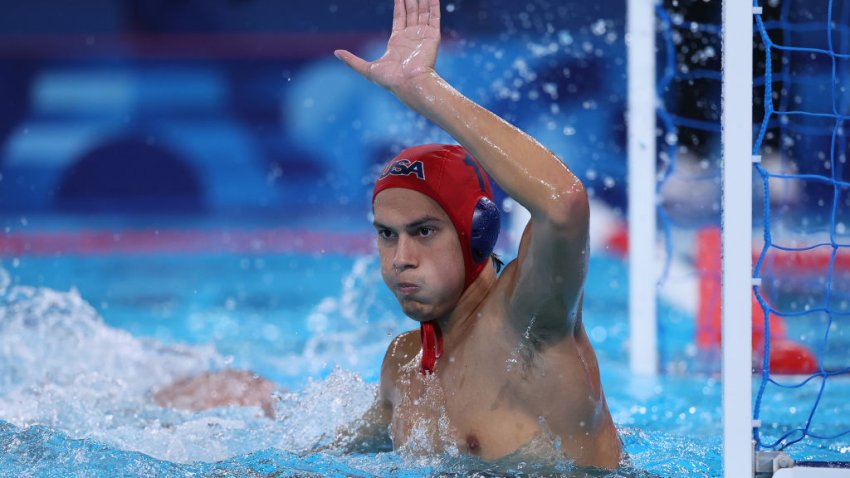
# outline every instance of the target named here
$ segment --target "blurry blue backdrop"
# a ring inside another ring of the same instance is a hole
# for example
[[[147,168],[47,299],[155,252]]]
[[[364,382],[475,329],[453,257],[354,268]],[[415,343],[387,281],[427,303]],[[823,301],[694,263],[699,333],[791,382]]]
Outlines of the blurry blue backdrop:
[[[35,459],[51,474],[103,462],[100,445],[81,453],[76,437],[106,442],[106,467],[144,462],[134,451],[155,455],[163,466],[234,457],[234,466],[254,467],[251,453],[260,449],[304,450],[337,428],[330,415],[352,421],[358,414],[328,413],[336,396],[371,401],[371,392],[351,385],[361,377],[374,386],[389,338],[411,326],[380,282],[369,219],[371,189],[377,166],[408,145],[452,140],[333,58],[333,50],[344,47],[372,60],[382,53],[391,25],[392,0],[29,0],[0,2],[0,303],[0,403],[0,434],[10,438],[0,461],[25,469]],[[462,92],[539,139],[580,175],[595,200],[591,226],[610,230],[613,236],[593,244],[584,304],[587,332],[599,355],[606,395],[635,466],[663,476],[717,476],[721,453],[719,381],[703,376],[675,376],[675,372],[704,369],[694,344],[697,298],[691,230],[719,220],[719,4],[716,0],[665,0],[669,20],[659,31],[658,67],[663,108],[678,121],[676,133],[658,127],[663,147],[658,163],[674,180],[660,191],[663,211],[684,239],[659,310],[667,376],[649,383],[628,374],[627,270],[624,258],[626,53],[624,0],[565,2],[550,0],[443,0],[443,42],[437,70]],[[151,406],[148,391],[182,374],[225,366],[253,369],[295,392],[307,389],[292,415],[268,427],[236,417],[234,438],[221,439],[221,423],[185,419],[166,433],[159,423],[173,423],[172,413]],[[827,100],[822,87],[804,95],[812,80],[831,79],[831,63],[812,60],[810,66],[784,72],[782,97],[809,111]],[[795,161],[803,174],[830,163],[801,159],[829,151],[829,136],[769,134],[764,144]],[[776,207],[777,212],[822,225],[834,188],[815,184]],[[791,275],[777,287],[793,308],[815,309],[823,296],[800,293],[823,288],[823,270]],[[821,403],[825,423],[846,430],[847,395],[842,387],[831,402]],[[811,406],[809,392],[778,397],[775,415],[792,416]],[[335,365],[358,374],[338,387],[331,373]],[[845,358],[846,335],[838,331],[833,353]],[[300,456],[276,469],[306,467]],[[832,454],[845,453],[845,441],[832,442]],[[389,457],[378,465],[402,471]],[[799,456],[821,456],[817,445]],[[45,286],[62,292],[9,286]],[[843,131],[837,152],[848,148]],[[794,7],[805,18],[815,10]],[[32,435],[33,423],[49,427]],[[178,344],[213,346],[190,350]],[[813,215],[797,202],[813,204]],[[786,65],[777,54],[774,69]]]
[[[89,213],[146,213],[217,217],[345,213],[365,220],[375,166],[403,147],[423,142],[451,140],[412,114],[386,92],[357,76],[334,58],[331,51],[344,47],[372,60],[382,53],[391,21],[392,1],[216,0],[88,0],[71,4],[57,0],[35,0],[26,2],[4,2],[0,23],[0,212],[16,227],[22,212],[31,219],[42,213],[91,217]],[[624,97],[625,84],[624,7],[622,0],[555,5],[548,1],[457,0],[443,2],[444,36],[438,70],[467,95],[532,134],[560,156],[590,185],[591,193],[620,207],[624,199],[625,154]]]

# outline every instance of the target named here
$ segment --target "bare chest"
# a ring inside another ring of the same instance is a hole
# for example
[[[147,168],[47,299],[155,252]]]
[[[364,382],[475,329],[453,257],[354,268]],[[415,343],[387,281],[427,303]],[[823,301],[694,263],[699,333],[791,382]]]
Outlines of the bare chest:
[[[483,344],[487,346],[456,348],[451,354],[440,359],[435,375],[424,376],[418,372],[418,364],[415,360],[399,374],[394,384],[392,426],[394,447],[420,454],[427,454],[457,451],[490,460],[510,455],[541,435],[554,436],[561,440],[561,450],[569,457],[577,457],[597,447],[598,430],[606,427],[613,430],[595,370],[595,362],[586,361],[575,346],[551,347],[546,352],[529,354],[519,345],[501,346],[497,340],[481,340],[465,344]],[[615,433],[605,439],[617,445]]]
[[[397,384],[393,410],[392,428],[394,447],[418,454],[457,452],[475,455],[485,459],[495,459],[512,453],[541,432],[540,418],[519,399],[513,384],[503,376],[492,376],[483,371],[473,371],[454,368],[438,375],[424,376],[415,371],[401,375]]]

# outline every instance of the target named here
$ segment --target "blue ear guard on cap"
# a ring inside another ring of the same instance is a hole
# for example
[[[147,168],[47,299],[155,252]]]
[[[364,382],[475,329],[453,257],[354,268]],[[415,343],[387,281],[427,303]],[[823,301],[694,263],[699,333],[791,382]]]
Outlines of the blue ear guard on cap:
[[[487,259],[491,254],[495,246],[500,229],[500,215],[497,207],[495,203],[486,197],[481,197],[476,205],[473,215],[471,226],[470,243],[473,262],[480,263]]]

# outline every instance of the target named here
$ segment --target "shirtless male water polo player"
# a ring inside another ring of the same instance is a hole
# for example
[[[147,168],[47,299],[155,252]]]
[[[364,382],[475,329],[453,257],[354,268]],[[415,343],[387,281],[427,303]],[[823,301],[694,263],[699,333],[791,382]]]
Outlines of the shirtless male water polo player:
[[[420,330],[405,333],[391,341],[383,363],[377,400],[356,429],[347,434],[348,445],[386,435],[389,429],[394,447],[427,453],[456,449],[490,461],[513,453],[544,433],[560,442],[560,452],[578,465],[617,468],[623,451],[600,384],[598,363],[582,322],[583,287],[588,261],[589,205],[583,184],[561,161],[532,138],[460,94],[433,69],[440,40],[440,0],[395,0],[392,30],[385,55],[370,63],[345,50],[334,54],[356,72],[393,93],[396,98],[449,133],[462,146],[428,145],[407,149],[388,163],[374,187],[373,208],[382,277],[408,317],[420,323]],[[514,260],[499,275],[489,257],[498,231],[498,213],[492,202],[488,175],[532,214]]]

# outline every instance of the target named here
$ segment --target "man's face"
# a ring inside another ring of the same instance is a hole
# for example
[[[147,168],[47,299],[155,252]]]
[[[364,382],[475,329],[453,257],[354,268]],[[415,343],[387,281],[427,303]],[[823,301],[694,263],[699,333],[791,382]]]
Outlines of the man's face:
[[[376,196],[373,207],[382,277],[399,302],[405,314],[414,320],[425,321],[441,318],[450,312],[457,302],[463,290],[465,270],[463,256],[459,240],[450,218],[436,202],[424,194],[411,190],[392,187],[381,192]]]

